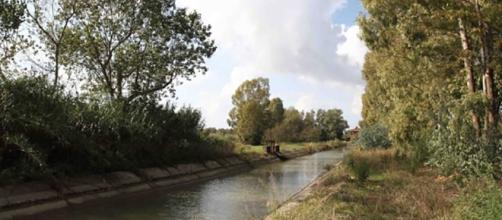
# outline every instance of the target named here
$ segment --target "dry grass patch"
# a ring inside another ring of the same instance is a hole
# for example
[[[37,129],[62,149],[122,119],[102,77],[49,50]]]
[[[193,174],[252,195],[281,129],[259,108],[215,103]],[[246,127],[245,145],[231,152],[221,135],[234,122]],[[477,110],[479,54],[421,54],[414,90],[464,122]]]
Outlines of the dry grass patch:
[[[287,213],[275,213],[272,219],[434,219],[441,218],[452,209],[454,200],[457,196],[459,189],[452,179],[446,178],[438,178],[439,174],[430,168],[424,167],[417,168],[416,172],[411,172],[406,165],[407,157],[396,149],[388,149],[386,150],[355,150],[347,156],[344,164],[330,171],[330,176],[315,189],[316,193],[312,195],[294,209]],[[357,175],[350,166],[365,160],[370,168],[369,177],[363,181],[358,180]]]

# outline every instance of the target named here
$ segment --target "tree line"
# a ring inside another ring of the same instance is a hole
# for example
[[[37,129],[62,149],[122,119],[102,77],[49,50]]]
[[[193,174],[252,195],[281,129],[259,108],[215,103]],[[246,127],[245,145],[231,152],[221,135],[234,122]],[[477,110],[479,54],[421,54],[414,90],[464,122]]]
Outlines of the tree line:
[[[348,127],[348,123],[342,116],[343,112],[339,109],[319,110],[315,111],[301,112],[293,107],[285,109],[281,98],[270,98],[270,89],[269,80],[265,78],[255,78],[257,79],[247,80],[240,85],[232,97],[232,102],[234,106],[229,115],[228,123],[238,137],[241,142],[248,144],[256,145],[270,141],[281,142],[312,142],[342,139],[345,131]]]
[[[369,48],[363,72],[367,85],[363,100],[363,120],[361,124],[364,129],[374,126],[385,127],[393,143],[413,153],[417,162],[425,162],[438,167],[446,173],[459,173],[467,175],[488,175],[500,178],[502,152],[500,122],[501,92],[502,24],[502,2],[495,0],[482,1],[478,0],[440,0],[434,1],[362,0],[367,13],[358,19],[362,30],[361,36]]]
[[[201,21],[200,14],[176,6],[175,0],[141,0],[137,1],[117,0],[0,0],[0,185],[7,181],[23,181],[31,179],[105,172],[219,157],[233,153],[235,145],[233,141],[203,132],[205,126],[200,111],[189,107],[177,107],[166,100],[175,95],[176,86],[208,71],[205,62],[217,49],[211,37],[211,27]],[[320,111],[303,113],[293,109],[284,109],[281,99],[269,100],[268,80],[259,79],[237,91],[232,100],[236,107],[230,115],[230,124],[242,142],[257,144],[267,140],[288,141],[313,141],[340,138],[346,126],[339,110]]]

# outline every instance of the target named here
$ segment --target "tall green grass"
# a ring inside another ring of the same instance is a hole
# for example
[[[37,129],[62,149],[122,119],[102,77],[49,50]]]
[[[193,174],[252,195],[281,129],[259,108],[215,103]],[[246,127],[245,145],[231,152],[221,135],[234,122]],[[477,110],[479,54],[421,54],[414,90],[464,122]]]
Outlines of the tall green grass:
[[[159,106],[155,100],[143,100],[128,104],[100,100],[94,101],[66,94],[52,87],[45,78],[30,78],[26,77],[11,81],[0,81],[0,182],[24,181],[52,176],[64,176],[111,171],[187,161],[202,160],[232,154],[234,146],[232,142],[202,134],[203,123],[200,111],[187,107],[178,108],[168,103]]]

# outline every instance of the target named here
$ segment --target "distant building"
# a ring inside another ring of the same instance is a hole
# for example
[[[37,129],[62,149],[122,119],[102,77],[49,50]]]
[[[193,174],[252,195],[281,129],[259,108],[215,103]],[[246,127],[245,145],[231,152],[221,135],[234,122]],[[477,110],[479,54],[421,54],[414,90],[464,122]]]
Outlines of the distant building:
[[[350,129],[345,131],[345,136],[346,140],[350,141],[355,140],[357,139],[360,129],[359,127],[355,127],[354,129]]]

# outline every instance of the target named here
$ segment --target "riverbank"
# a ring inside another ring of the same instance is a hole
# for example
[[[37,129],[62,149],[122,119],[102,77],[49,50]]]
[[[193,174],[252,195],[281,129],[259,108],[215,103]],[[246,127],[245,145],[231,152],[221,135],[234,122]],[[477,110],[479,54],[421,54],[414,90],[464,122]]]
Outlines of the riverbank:
[[[410,166],[407,156],[394,149],[388,150],[354,151],[346,157],[343,163],[333,168],[308,188],[302,195],[285,204],[266,218],[270,220],[293,219],[499,219],[502,215],[502,193],[500,189],[500,185],[488,180],[462,180],[455,176],[444,177],[436,170],[430,167],[422,166],[414,167]],[[366,161],[364,166],[356,165],[362,161]]]
[[[88,201],[111,197],[117,195],[161,188],[169,188],[242,172],[259,165],[279,161],[275,157],[251,153],[244,153],[237,156],[208,161],[201,163],[179,164],[175,166],[146,168],[127,172],[123,171],[100,175],[39,182],[33,182],[4,187],[0,187],[0,219],[9,219],[16,216],[31,215],[46,211],[83,203]],[[295,149],[285,150],[284,153],[287,157],[294,158],[325,150],[333,149],[345,145],[341,142],[336,145],[326,145],[308,146],[301,149]]]

